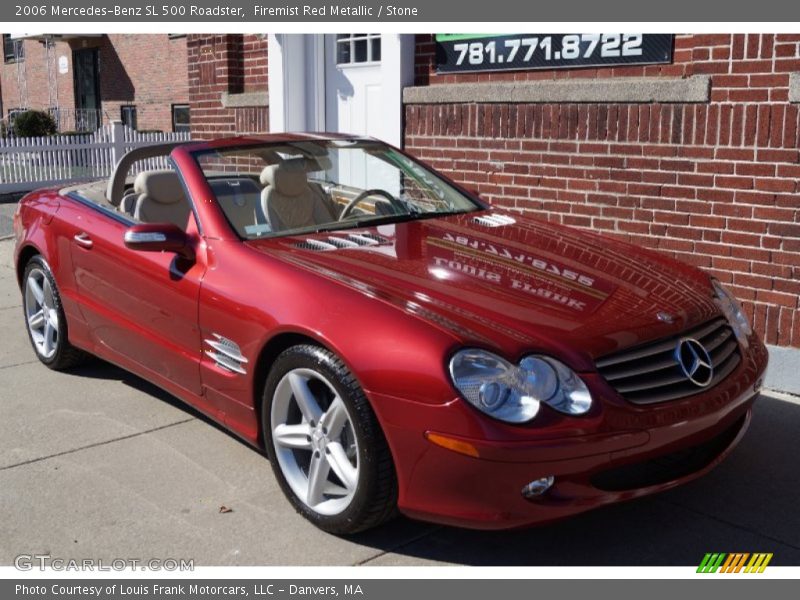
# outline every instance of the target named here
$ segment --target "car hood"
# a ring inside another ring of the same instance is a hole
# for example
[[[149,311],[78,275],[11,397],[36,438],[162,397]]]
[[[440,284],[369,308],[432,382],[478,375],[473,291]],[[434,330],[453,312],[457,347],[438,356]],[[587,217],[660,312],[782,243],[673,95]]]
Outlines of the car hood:
[[[541,350],[573,357],[573,361],[589,360],[635,344],[676,333],[718,314],[705,273],[659,254],[603,236],[501,211],[484,211],[462,215],[433,218],[377,227],[247,242],[253,248],[342,283],[370,297],[382,300],[454,334],[462,343],[493,347],[511,354]]]

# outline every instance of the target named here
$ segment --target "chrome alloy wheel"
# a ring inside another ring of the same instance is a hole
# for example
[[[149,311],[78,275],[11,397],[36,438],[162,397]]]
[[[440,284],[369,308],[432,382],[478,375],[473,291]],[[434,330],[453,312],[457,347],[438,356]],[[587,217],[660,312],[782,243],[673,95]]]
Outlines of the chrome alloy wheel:
[[[343,401],[331,383],[318,372],[305,368],[296,368],[285,374],[276,387],[271,408],[272,439],[280,469],[295,495],[312,510],[322,515],[336,515],[345,510],[350,504],[356,492],[359,480],[358,446],[352,419]]]
[[[30,334],[37,352],[45,359],[49,359],[58,351],[59,338],[58,334],[59,326],[59,318],[51,284],[44,271],[37,267],[29,271],[25,286],[25,315]]]

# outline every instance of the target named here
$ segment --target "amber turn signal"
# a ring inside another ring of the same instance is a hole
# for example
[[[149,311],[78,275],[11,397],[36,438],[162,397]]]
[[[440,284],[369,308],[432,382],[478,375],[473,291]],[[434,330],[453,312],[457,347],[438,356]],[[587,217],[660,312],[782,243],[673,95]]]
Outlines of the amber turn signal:
[[[461,454],[476,458],[479,457],[478,449],[473,445],[465,441],[453,438],[437,433],[428,431],[425,434],[426,439],[439,446]]]

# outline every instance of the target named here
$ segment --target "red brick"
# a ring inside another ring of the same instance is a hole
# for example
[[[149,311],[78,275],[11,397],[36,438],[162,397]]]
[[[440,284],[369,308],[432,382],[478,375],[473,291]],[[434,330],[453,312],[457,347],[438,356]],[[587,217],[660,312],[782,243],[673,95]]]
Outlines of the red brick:
[[[87,47],[97,47],[100,68],[99,84],[102,110],[108,119],[120,119],[122,105],[136,105],[138,128],[170,131],[172,127],[172,105],[188,103],[187,42],[185,37],[171,38],[166,34],[109,34],[93,38],[79,38],[72,42],[55,41],[55,55],[68,57],[69,74],[56,74],[56,82],[59,108],[70,110],[75,108],[73,80],[72,50]],[[23,42],[25,50],[24,74],[28,108],[47,110],[52,104],[44,46],[37,40],[30,39]],[[0,64],[0,104],[5,110],[20,107],[19,81],[16,63]],[[74,127],[71,118],[66,127]],[[153,64],[159,65],[157,69],[152,68]]]
[[[761,289],[757,291],[756,298],[759,302],[764,302],[773,305],[777,305],[792,308],[797,308],[798,304],[798,297],[799,296]]]
[[[795,192],[797,185],[795,181],[788,179],[756,178],[754,181],[754,188],[758,190],[777,192]]]
[[[769,233],[773,235],[784,237],[800,238],[800,223],[772,222],[769,225]]]
[[[798,202],[798,107],[788,103],[788,72],[800,71],[800,60],[786,49],[796,49],[800,36],[734,35],[711,36],[689,35],[676,37],[675,64],[668,68],[657,66],[514,73],[513,81],[577,77],[672,77],[704,72],[712,73],[712,102],[693,105],[627,104],[578,104],[508,106],[500,111],[475,105],[475,128],[457,118],[455,108],[406,107],[406,145],[413,153],[418,148],[466,182],[486,177],[490,151],[518,152],[521,142],[549,143],[548,148],[529,148],[529,154],[501,160],[507,167],[495,177],[501,188],[486,192],[506,204],[540,211],[549,220],[602,230],[641,246],[655,247],[692,264],[708,268],[736,286],[759,330],[777,343],[800,345],[800,310],[786,305],[788,296],[796,299],[800,269],[800,206]],[[416,36],[427,45],[426,57],[418,60],[416,72],[428,78],[417,84],[503,80],[510,75],[494,73],[439,75],[433,69],[431,36]],[[476,155],[458,159],[448,153],[448,148],[474,147]],[[436,138],[429,138],[439,119],[444,121]],[[540,199],[527,198],[532,185]],[[711,60],[692,64],[692,56]],[[569,139],[582,143],[562,146]],[[531,164],[529,175],[520,165]]]
[[[774,164],[753,162],[743,162],[737,164],[735,168],[735,172],[737,175],[748,176],[756,176],[773,177],[776,173],[776,167]]]
[[[753,179],[748,177],[724,176],[717,176],[715,179],[715,184],[723,188],[744,189],[752,189],[754,184]]]

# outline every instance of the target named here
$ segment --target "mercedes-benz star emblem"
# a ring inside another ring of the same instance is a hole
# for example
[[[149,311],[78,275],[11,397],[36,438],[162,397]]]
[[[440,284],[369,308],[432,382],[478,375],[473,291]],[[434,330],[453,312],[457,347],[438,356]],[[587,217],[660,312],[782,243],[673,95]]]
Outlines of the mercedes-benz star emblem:
[[[700,387],[705,387],[709,385],[713,378],[713,365],[709,354],[700,342],[694,339],[688,338],[684,338],[679,341],[675,349],[675,357],[683,373],[691,382]]]

